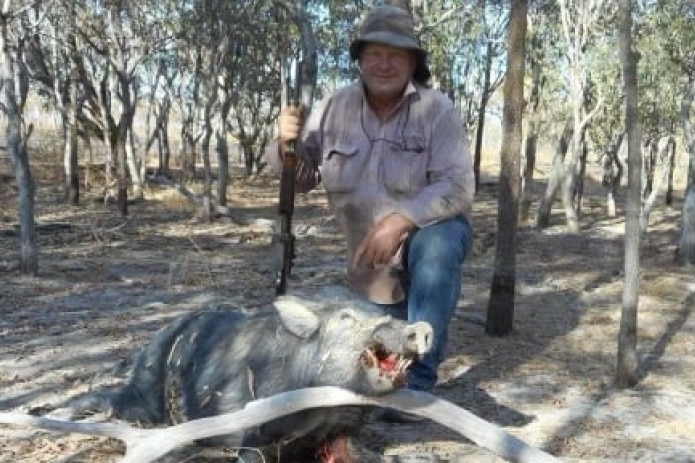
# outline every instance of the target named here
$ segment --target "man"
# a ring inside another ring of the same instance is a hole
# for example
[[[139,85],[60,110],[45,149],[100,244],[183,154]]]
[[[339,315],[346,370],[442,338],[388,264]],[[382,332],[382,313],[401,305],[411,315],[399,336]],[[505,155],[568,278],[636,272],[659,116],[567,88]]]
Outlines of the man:
[[[351,59],[357,62],[360,76],[358,81],[336,91],[321,102],[304,123],[302,108],[288,107],[279,116],[279,143],[269,147],[268,162],[279,170],[286,142],[296,140],[299,160],[296,185],[299,191],[309,191],[321,183],[337,220],[346,237],[349,260],[347,279],[352,288],[374,302],[383,305],[396,316],[412,321],[425,320],[434,328],[433,350],[410,368],[407,388],[428,391],[436,385],[438,366],[444,358],[447,341],[447,330],[461,292],[461,268],[471,244],[472,234],[468,219],[474,194],[474,178],[467,137],[461,120],[451,101],[441,92],[425,87],[430,75],[426,62],[426,53],[416,41],[411,14],[396,6],[377,6],[367,15],[349,49]]]

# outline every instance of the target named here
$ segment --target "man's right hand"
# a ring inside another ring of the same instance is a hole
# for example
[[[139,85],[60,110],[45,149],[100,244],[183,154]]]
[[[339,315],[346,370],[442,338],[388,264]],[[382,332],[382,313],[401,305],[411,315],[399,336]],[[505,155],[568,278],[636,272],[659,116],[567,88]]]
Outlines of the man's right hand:
[[[280,113],[278,118],[279,132],[279,137],[281,141],[285,143],[297,140],[300,136],[304,123],[305,109],[303,105],[292,105],[284,108]]]

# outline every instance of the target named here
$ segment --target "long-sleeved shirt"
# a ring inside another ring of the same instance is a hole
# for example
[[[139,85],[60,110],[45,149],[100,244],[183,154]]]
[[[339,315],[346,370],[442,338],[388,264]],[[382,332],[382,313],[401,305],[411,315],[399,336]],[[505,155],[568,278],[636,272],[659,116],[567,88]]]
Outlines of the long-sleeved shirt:
[[[355,251],[372,226],[391,213],[400,213],[412,220],[417,227],[424,227],[459,214],[469,215],[475,187],[468,139],[460,117],[449,99],[439,91],[418,86],[412,82],[407,86],[401,101],[386,119],[381,120],[368,105],[362,82],[356,82],[336,91],[319,103],[307,120],[300,139],[297,185],[298,191],[308,191],[321,183],[336,219],[347,240],[348,262],[352,260]],[[398,277],[399,263],[396,257],[390,266],[348,268],[347,279],[352,288],[374,302],[388,304],[401,301],[405,296]],[[276,171],[281,168],[277,142],[268,147],[267,160]]]

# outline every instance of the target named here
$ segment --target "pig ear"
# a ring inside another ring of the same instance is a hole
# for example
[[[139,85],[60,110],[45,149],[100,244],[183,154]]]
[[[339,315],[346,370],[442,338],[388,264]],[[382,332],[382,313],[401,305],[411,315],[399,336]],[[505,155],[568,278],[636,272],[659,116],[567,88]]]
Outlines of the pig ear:
[[[294,298],[285,297],[277,300],[273,303],[285,328],[293,334],[303,339],[309,338],[319,327],[320,322],[318,316],[298,300]]]
[[[373,314],[369,312],[365,313],[366,312],[350,307],[340,309],[339,315],[342,322],[349,321],[355,324],[360,323],[364,324],[369,319],[369,326],[376,327],[388,323],[393,319],[387,315],[376,318],[374,318]]]

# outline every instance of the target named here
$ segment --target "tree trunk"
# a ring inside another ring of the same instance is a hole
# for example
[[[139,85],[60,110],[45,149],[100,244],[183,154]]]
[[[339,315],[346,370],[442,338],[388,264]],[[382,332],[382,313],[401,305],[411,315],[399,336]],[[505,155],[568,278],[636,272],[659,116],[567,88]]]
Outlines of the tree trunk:
[[[678,241],[677,254],[677,261],[682,266],[690,266],[695,265],[695,184],[691,183],[686,190],[682,210],[681,230]]]
[[[17,114],[8,114],[7,127],[6,131],[7,147],[12,162],[18,190],[17,200],[20,231],[20,262],[19,269],[21,274],[34,276],[38,275],[38,247],[34,214],[35,206],[35,186],[28,159],[26,144],[29,134],[23,138],[21,131],[21,116]]]
[[[117,184],[118,188],[117,193],[117,208],[121,217],[128,217],[128,188],[127,167],[127,163],[125,147],[125,140],[122,141],[118,142],[118,146],[116,155],[117,171],[117,178],[118,176]]]
[[[229,182],[229,154],[228,145],[224,133],[216,132],[216,150],[218,162],[218,176],[217,189],[218,205],[221,207],[227,207],[227,190]]]
[[[668,188],[669,175],[672,171],[671,163],[673,159],[672,153],[675,146],[675,139],[672,137],[664,137],[653,144],[656,151],[654,166],[654,172],[652,175],[652,186],[649,195],[642,200],[643,204],[640,217],[640,230],[645,233],[648,228],[650,216],[653,207],[659,194],[664,188]]]
[[[168,115],[163,122],[163,124],[159,131],[158,136],[159,163],[159,167],[160,171],[165,173],[169,172],[170,168],[171,150],[169,139],[168,128],[169,120]]]
[[[212,125],[210,121],[211,115],[211,108],[207,107],[205,113],[205,130],[202,139],[201,147],[203,164],[204,181],[203,200],[203,206],[202,217],[205,222],[210,222],[212,218],[211,216],[212,208],[212,178],[210,158],[210,141],[213,135]],[[209,102],[211,105],[213,102]]]
[[[144,167],[144,160],[138,160],[134,148],[134,142],[132,132],[132,117],[131,121],[128,125],[124,142],[130,182],[133,192],[132,197],[135,199],[142,199],[143,197],[142,179],[143,177],[141,168]]]
[[[492,43],[488,41],[486,56],[486,60],[484,72],[484,79],[482,88],[480,105],[478,111],[476,137],[474,151],[474,163],[475,185],[475,191],[479,191],[480,181],[480,168],[482,153],[482,148],[484,136],[484,124],[487,105],[489,97],[490,79],[493,55],[492,48]]]
[[[579,233],[579,223],[578,214],[574,200],[580,172],[580,163],[581,143],[580,138],[581,128],[578,121],[575,116],[573,135],[570,145],[568,162],[564,170],[564,177],[562,180],[561,196],[566,218],[567,229],[569,233]]]
[[[52,57],[52,64],[55,70],[66,67],[65,78],[64,82],[58,72],[53,78],[53,95],[56,106],[58,108],[63,130],[63,173],[64,201],[68,204],[79,205],[80,190],[77,143],[78,143],[77,128],[80,103],[78,90],[79,76],[75,64],[68,59],[64,60],[63,56],[70,56],[72,50],[76,50],[74,35],[74,13],[68,19],[67,34],[60,39],[54,30],[51,43]],[[62,86],[67,86],[67,99],[64,91]]]
[[[670,145],[669,160],[669,164],[670,168],[667,177],[667,187],[665,197],[665,204],[669,206],[672,205],[673,199],[673,179],[675,167],[676,157],[676,143],[675,138],[669,137],[672,142]]]
[[[64,198],[67,204],[78,205],[80,193],[78,165],[77,134],[78,97],[77,82],[73,77],[69,81],[69,105],[65,109],[68,113],[62,115],[65,127],[64,130],[65,141],[64,148]]]
[[[603,174],[602,183],[606,191],[606,205],[608,217],[616,217],[617,213],[616,202],[616,198],[622,178],[623,169],[623,165],[620,159],[619,153],[622,148],[625,136],[624,132],[617,135],[611,142],[607,150],[603,157]]]
[[[221,207],[227,207],[227,190],[229,182],[229,149],[226,136],[227,117],[231,108],[232,99],[221,94],[220,99],[222,102],[217,118],[217,125],[215,129],[216,143],[216,150],[218,162],[218,174],[217,193],[218,205]]]
[[[541,53],[541,45],[537,36],[534,34],[530,42],[532,47],[530,63],[532,78],[531,90],[528,104],[526,137],[524,145],[524,168],[522,182],[520,201],[520,220],[527,221],[530,215],[531,199],[531,194],[530,189],[533,182],[533,176],[535,168],[537,148],[537,144],[540,126],[540,115],[538,111],[538,107],[540,102],[540,94],[543,83],[541,62],[537,55]]]
[[[31,132],[30,128],[24,134],[23,119],[23,111],[29,86],[19,83],[28,79],[27,70],[18,64],[19,56],[22,52],[22,46],[13,47],[8,43],[10,39],[8,22],[13,19],[10,13],[11,2],[7,1],[0,15],[0,76],[3,93],[2,109],[6,120],[6,145],[12,164],[18,190],[17,201],[20,231],[19,236],[20,255],[19,270],[22,275],[36,276],[38,272],[38,247],[35,222],[35,186],[29,163],[27,149],[27,142]]]
[[[552,207],[554,201],[565,177],[565,168],[564,159],[566,155],[568,147],[568,141],[572,135],[573,131],[572,123],[569,119],[565,124],[562,134],[558,138],[551,172],[545,194],[541,199],[538,210],[537,219],[537,228],[542,229],[547,228],[550,224],[550,219]]]
[[[619,0],[619,45],[625,93],[625,123],[627,134],[628,156],[628,178],[627,209],[625,231],[625,252],[624,263],[625,279],[623,291],[621,316],[618,340],[618,350],[616,380],[616,386],[620,388],[630,387],[637,383],[638,377],[637,338],[637,313],[639,298],[639,281],[640,263],[639,258],[640,236],[641,180],[640,127],[638,117],[637,58],[632,47],[632,0]]]
[[[513,328],[516,255],[516,238],[518,214],[518,203],[520,191],[520,156],[522,136],[523,110],[523,89],[526,29],[528,4],[526,0],[512,0],[507,46],[508,52],[508,68],[504,84],[503,139],[501,154],[501,166],[498,197],[498,210],[495,265],[493,273],[490,297],[487,311],[486,330],[488,334],[500,336],[511,333]]]
[[[111,191],[112,183],[113,168],[116,162],[117,155],[116,153],[115,138],[113,134],[114,128],[109,116],[107,108],[110,104],[110,92],[108,89],[108,73],[99,82],[100,91],[99,92],[99,105],[100,115],[102,123],[102,128],[103,142],[106,149],[106,158],[104,161],[104,170],[105,186],[104,199],[105,201],[112,197]]]
[[[695,129],[690,119],[690,113],[693,101],[695,100],[695,77],[690,73],[688,90],[684,96],[681,104],[680,117],[686,144],[686,148],[689,158],[689,164],[687,180],[688,184],[685,195],[681,216],[681,227],[677,251],[677,259],[680,265],[687,266],[695,265],[695,175],[693,175],[693,169],[695,166]]]

